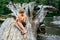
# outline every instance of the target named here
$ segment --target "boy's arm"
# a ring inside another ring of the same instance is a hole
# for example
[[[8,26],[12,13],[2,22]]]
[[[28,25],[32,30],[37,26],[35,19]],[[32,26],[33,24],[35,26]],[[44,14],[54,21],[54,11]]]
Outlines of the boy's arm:
[[[27,19],[26,15],[24,19],[23,20],[25,24],[27,20]]]
[[[16,18],[16,22],[20,21],[19,20],[19,16],[17,17]]]

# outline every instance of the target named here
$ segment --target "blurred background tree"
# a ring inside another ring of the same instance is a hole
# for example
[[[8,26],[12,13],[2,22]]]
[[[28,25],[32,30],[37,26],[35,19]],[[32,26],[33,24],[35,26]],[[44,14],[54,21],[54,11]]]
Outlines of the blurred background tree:
[[[11,9],[10,11],[6,6],[10,1],[17,3],[26,3],[27,1],[27,3],[35,1],[37,4],[47,5],[51,5],[57,8],[57,11],[55,13],[51,13],[49,14],[48,12],[47,16],[54,16],[52,15],[56,16],[60,16],[60,0],[0,0],[0,15],[6,15],[10,13],[11,13]]]

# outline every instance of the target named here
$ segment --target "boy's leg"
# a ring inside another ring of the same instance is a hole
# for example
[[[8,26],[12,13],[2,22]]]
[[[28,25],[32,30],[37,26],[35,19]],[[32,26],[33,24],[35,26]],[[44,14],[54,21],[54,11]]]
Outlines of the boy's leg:
[[[20,31],[23,32],[23,30],[19,27],[18,23],[15,23],[15,24]]]
[[[26,33],[28,31],[23,27],[22,23],[18,22],[19,27],[22,29],[23,33]]]

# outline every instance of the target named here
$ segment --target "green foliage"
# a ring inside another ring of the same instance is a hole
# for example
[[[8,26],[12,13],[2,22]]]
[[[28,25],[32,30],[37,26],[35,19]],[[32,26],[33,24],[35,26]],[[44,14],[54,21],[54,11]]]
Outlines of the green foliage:
[[[11,12],[6,6],[8,3],[9,2],[11,1],[17,3],[26,3],[34,1],[38,4],[49,5],[51,5],[57,8],[58,9],[56,13],[52,14],[48,14],[47,16],[51,16],[55,15],[59,16],[60,14],[60,0],[0,0],[0,15],[5,15],[11,13]]]
[[[40,4],[46,5],[50,5],[55,7],[57,10],[55,13],[51,13],[49,14],[48,12],[47,16],[51,17],[52,16],[60,16],[60,0],[40,0]]]
[[[0,3],[0,15],[5,15],[11,13],[11,11],[5,6],[9,3],[8,2],[7,0],[3,1],[5,0],[1,0]]]

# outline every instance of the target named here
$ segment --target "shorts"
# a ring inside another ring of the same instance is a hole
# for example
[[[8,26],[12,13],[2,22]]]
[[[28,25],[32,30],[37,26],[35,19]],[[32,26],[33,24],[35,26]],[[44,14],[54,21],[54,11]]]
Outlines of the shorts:
[[[22,22],[22,24],[25,28],[26,25],[27,24]]]

